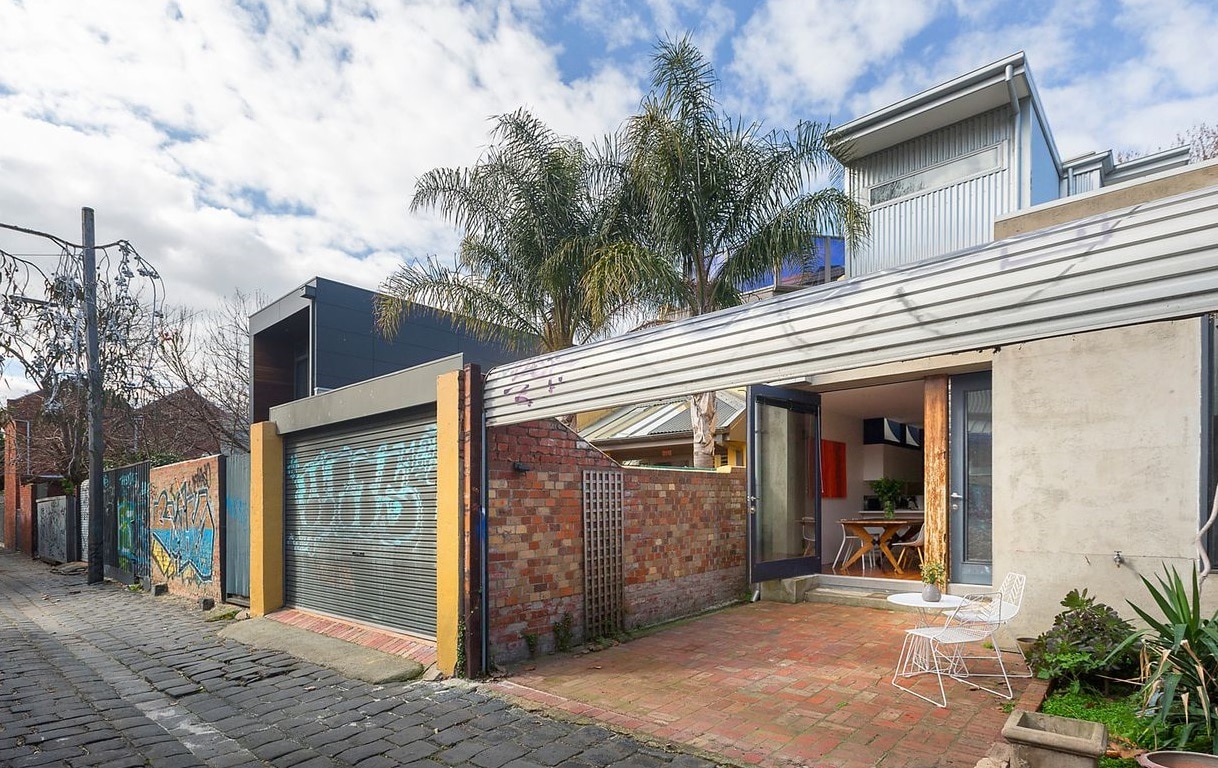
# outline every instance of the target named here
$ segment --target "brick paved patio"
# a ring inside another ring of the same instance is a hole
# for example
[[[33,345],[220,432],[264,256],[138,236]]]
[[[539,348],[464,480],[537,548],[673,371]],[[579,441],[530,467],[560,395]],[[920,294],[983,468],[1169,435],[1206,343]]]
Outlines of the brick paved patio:
[[[543,658],[520,668],[491,687],[511,697],[750,764],[769,766],[808,766],[912,768],[927,766],[974,766],[1000,738],[1009,707],[1037,709],[1046,689],[1042,680],[1014,679],[1015,697],[1012,703],[947,680],[948,709],[939,709],[889,684],[905,630],[915,622],[913,614],[875,609],[810,603],[788,604],[762,602],[732,607],[599,652]],[[1016,652],[1003,655],[1017,671],[1025,670]],[[916,684],[929,690],[935,679],[923,676]]]

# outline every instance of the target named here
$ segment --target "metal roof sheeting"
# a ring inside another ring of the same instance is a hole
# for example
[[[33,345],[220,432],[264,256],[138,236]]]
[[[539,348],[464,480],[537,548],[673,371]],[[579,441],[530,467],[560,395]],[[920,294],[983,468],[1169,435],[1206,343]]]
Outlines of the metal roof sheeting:
[[[1218,309],[1218,187],[1212,187],[1084,219],[904,267],[813,288],[501,366],[487,373],[485,399],[487,424],[503,424],[760,383],[781,383],[819,374],[978,349],[1077,332],[1197,315]]]
[[[692,433],[692,423],[689,410],[689,397],[665,401],[624,407],[599,419],[581,431],[581,437],[592,443],[605,441]],[[739,394],[727,390],[716,392],[716,430],[727,429],[744,411],[745,401]]]

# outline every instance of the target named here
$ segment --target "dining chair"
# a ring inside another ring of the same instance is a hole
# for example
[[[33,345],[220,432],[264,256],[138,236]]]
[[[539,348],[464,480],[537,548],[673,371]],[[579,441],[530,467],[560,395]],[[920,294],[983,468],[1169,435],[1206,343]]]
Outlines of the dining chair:
[[[1003,624],[1003,610],[1005,603],[1000,592],[965,595],[962,604],[951,613],[944,625],[907,629],[897,666],[892,679],[892,685],[939,707],[947,707],[947,699],[943,679],[949,678],[1008,700],[1014,697],[1001,652],[994,641],[994,634]],[[937,680],[939,696],[936,700],[898,681],[908,680],[922,674],[934,674]],[[970,664],[992,656],[998,671],[977,672],[970,669]],[[1001,676],[1004,690],[984,686],[975,679]],[[967,655],[965,650],[974,647],[993,652]]]
[[[856,547],[861,547],[861,541],[858,536],[852,534],[848,528],[843,524],[841,524],[842,536],[842,540],[832,565],[832,570],[836,570],[839,563],[847,561],[853,553]],[[861,565],[864,575],[867,569],[867,559],[873,559],[873,568],[874,566],[875,549],[862,557],[859,561]]]
[[[815,554],[817,542],[816,543],[814,520],[805,518],[801,520],[801,534],[803,545],[803,556],[807,557]]]
[[[918,560],[919,566],[922,561],[925,542],[925,525],[921,524],[914,538],[908,541],[895,541],[889,543],[889,549],[893,550],[900,549],[897,559],[897,563],[898,567],[904,567],[905,559],[912,548],[917,551]]]

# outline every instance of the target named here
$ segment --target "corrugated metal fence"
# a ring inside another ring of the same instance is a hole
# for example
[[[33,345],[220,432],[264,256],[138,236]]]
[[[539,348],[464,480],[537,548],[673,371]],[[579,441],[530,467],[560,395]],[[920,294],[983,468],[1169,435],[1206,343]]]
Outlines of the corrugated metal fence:
[[[250,593],[250,524],[249,512],[250,492],[250,455],[246,453],[227,456],[224,465],[224,493],[221,516],[223,522],[224,592],[226,596],[248,597]]]
[[[103,472],[104,559],[106,576],[130,585],[150,576],[149,462],[144,462]]]

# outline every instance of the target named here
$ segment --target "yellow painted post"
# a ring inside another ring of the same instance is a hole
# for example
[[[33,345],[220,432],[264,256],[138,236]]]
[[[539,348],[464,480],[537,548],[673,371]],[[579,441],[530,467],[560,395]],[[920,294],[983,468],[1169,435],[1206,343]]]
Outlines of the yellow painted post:
[[[461,500],[461,371],[454,371],[437,377],[437,486],[436,491],[437,517],[436,646],[438,671],[449,676],[453,675],[457,664],[460,630],[461,594],[461,543],[463,519]]]
[[[283,483],[284,479],[283,442],[273,421],[251,424],[250,457],[250,612],[254,616],[263,616],[282,607],[284,602],[284,559]]]

